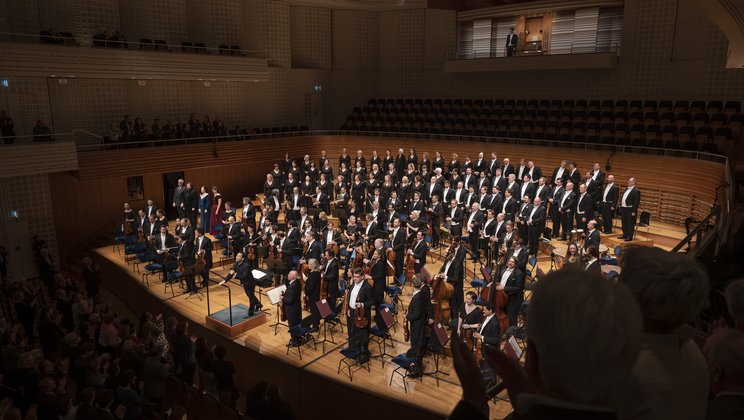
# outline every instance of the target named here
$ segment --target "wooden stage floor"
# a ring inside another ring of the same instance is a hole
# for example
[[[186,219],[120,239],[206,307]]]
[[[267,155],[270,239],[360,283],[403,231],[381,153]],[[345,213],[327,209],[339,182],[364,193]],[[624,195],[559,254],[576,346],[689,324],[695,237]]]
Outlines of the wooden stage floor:
[[[341,357],[339,350],[347,345],[346,328],[342,334],[339,325],[334,328],[333,335],[335,343],[327,342],[324,351],[320,343],[315,351],[311,346],[302,346],[302,361],[293,348],[287,356],[286,344],[290,338],[286,326],[279,326],[277,335],[273,325],[276,320],[276,308],[268,304],[267,296],[260,296],[268,317],[266,323],[235,337],[233,341],[251,351],[257,352],[291,366],[321,375],[346,386],[353,387],[387,398],[416,405],[427,411],[446,417],[461,398],[461,389],[449,356],[440,361],[441,374],[438,387],[434,377],[426,376],[421,380],[408,380],[408,394],[404,390],[398,376],[389,384],[395,366],[387,356],[383,367],[377,344],[371,341],[369,347],[373,357],[370,363],[371,371],[364,369],[355,371],[352,382],[343,373],[336,373]],[[128,272],[132,287],[142,287],[155,297],[193,323],[206,327],[207,303],[205,294],[203,300],[193,297],[186,299],[182,289],[175,285],[175,297],[171,293],[170,288],[166,291],[158,276],[151,276],[148,286],[142,282],[140,273],[135,271],[132,262],[125,262],[123,255],[113,251],[110,245],[92,251]],[[684,235],[684,229],[670,225],[658,226],[652,228],[647,236],[645,232],[638,236],[653,238],[656,245],[668,249]],[[210,308],[213,313],[228,307],[228,294],[226,289],[212,284],[209,289]],[[402,323],[391,330],[393,338],[393,348],[388,347],[386,353],[396,355],[403,353],[409,349],[410,344],[404,341]],[[490,417],[496,419],[504,418],[513,409],[508,401],[492,402],[490,404]],[[231,291],[233,304],[247,304],[247,298],[241,286],[234,283],[227,283]],[[430,252],[434,257],[434,262],[427,263],[427,271],[436,273],[442,265],[436,250]],[[551,268],[551,259],[549,255],[539,254],[538,265],[546,272]],[[225,276],[231,265],[212,268],[212,281],[220,281],[216,274]],[[467,261],[465,289],[469,290],[469,281],[472,277],[473,263]],[[407,284],[401,300],[407,307],[413,289]],[[427,356],[425,370],[433,369],[433,358]],[[553,247],[565,246],[565,242],[553,241]],[[214,250],[214,262],[219,261],[219,250]],[[612,238],[603,236],[603,244],[607,244]],[[396,319],[401,323],[403,315],[399,314]],[[504,392],[498,397],[507,397]]]

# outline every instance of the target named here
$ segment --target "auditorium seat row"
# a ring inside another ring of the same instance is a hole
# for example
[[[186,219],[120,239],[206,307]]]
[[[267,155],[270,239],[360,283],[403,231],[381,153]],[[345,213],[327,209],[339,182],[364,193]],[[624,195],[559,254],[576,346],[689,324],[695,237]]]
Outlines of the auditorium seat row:
[[[517,100],[386,99],[370,99],[368,106],[355,108],[344,124],[342,130],[499,137],[626,145],[704,151],[719,153],[724,150],[727,141],[741,139],[744,118],[739,102],[705,101],[653,101]]]

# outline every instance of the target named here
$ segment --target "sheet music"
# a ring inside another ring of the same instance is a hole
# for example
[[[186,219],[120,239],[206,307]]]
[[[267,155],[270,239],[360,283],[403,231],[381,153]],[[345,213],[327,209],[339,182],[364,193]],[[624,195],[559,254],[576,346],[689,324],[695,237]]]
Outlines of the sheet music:
[[[267,296],[269,299],[271,304],[274,305],[280,302],[281,300],[281,295],[285,292],[287,288],[286,285],[281,285],[279,286],[267,291]]]
[[[268,273],[258,269],[253,269],[252,272],[254,279],[259,279],[263,277],[268,275]]]
[[[518,344],[514,336],[510,336],[508,340],[509,345],[513,351],[517,361],[519,361],[521,358],[523,352],[521,348]]]

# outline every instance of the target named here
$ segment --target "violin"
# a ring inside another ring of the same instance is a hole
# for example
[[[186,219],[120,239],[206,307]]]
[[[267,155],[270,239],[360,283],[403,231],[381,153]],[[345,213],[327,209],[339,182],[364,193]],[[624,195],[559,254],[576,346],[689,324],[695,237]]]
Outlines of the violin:
[[[410,337],[409,322],[406,317],[406,323],[405,321],[403,328],[404,336],[404,341],[407,342],[409,341]],[[407,310],[404,310],[403,312],[404,316],[405,318],[407,314]]]
[[[358,308],[355,308],[355,315],[354,317],[355,327],[358,328],[362,329],[367,327],[368,323],[366,316],[366,312],[364,308],[360,307],[356,307]]]

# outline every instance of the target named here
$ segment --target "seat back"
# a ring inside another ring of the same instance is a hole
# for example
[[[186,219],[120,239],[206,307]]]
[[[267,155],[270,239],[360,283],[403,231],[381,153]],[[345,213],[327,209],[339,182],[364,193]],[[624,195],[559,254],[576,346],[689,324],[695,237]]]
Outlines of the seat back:
[[[642,211],[640,215],[640,223],[646,226],[648,226],[650,223],[650,213],[647,211]]]

